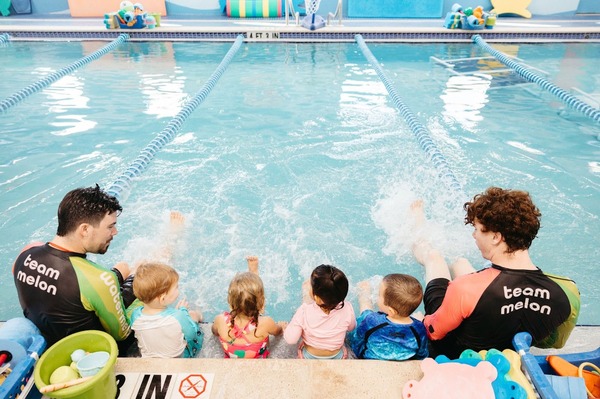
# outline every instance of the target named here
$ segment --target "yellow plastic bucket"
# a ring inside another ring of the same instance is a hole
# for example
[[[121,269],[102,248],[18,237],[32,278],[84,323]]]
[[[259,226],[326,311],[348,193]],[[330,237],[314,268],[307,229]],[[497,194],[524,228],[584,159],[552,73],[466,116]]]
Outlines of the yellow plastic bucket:
[[[62,339],[50,347],[42,356],[37,363],[34,370],[34,377],[37,388],[41,389],[49,384],[50,376],[54,370],[61,366],[67,366],[71,364],[71,353],[77,349],[82,349],[87,352],[106,351],[111,355],[105,366],[94,376],[89,380],[81,384],[47,393],[45,395],[50,398],[69,399],[100,399],[115,398],[117,390],[115,372],[114,368],[118,354],[118,348],[115,340],[108,334],[102,331],[90,330],[73,334]]]

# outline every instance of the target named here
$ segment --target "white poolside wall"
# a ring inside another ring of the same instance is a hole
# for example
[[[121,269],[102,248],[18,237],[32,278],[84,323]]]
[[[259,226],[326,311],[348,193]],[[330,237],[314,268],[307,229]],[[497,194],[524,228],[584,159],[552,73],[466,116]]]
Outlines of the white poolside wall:
[[[590,7],[589,0],[532,0],[528,8],[534,17],[558,15],[562,17],[575,16],[581,3],[583,3],[586,12],[600,12],[600,1],[596,2],[596,6]],[[219,0],[166,0],[167,15],[174,18],[181,17],[189,18],[194,16],[203,17],[211,16],[218,17],[222,16]],[[70,16],[68,0],[32,0],[32,10],[34,15],[41,16]],[[458,2],[464,7],[474,7],[480,5],[489,11],[492,7],[490,0],[440,0],[443,4],[443,10],[444,14],[449,11],[452,5]],[[321,0],[320,13],[324,14],[335,11],[337,0]],[[343,0],[344,4],[344,16],[347,16],[347,0]],[[295,5],[303,0],[294,0]],[[139,2],[143,4],[143,0],[136,0],[132,2]]]

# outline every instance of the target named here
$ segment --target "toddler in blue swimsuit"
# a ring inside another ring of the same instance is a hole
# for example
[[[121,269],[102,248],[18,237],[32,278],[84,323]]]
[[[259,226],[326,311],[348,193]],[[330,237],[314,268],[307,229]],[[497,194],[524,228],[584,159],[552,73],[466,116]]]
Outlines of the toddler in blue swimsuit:
[[[373,310],[369,280],[359,283],[358,288],[360,315],[357,320],[357,328],[348,334],[348,341],[357,358],[364,359],[393,360],[397,361],[404,360],[422,359],[428,356],[428,344],[426,331],[422,322],[410,316],[422,302],[423,292],[421,284],[414,277],[403,274],[390,274],[385,276],[380,284],[378,302],[378,313]]]

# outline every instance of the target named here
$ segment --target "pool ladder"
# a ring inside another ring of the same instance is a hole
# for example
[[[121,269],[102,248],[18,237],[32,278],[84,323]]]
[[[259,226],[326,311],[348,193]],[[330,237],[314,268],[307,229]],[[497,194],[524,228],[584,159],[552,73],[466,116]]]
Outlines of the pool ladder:
[[[300,27],[300,13],[297,11],[295,11],[294,4],[294,0],[285,0],[285,24],[288,25],[290,24],[290,15],[294,16],[295,20],[295,25]],[[343,0],[338,0],[335,12],[329,12],[327,18],[327,26],[331,26],[336,18],[338,22],[337,25],[342,27],[342,20]]]

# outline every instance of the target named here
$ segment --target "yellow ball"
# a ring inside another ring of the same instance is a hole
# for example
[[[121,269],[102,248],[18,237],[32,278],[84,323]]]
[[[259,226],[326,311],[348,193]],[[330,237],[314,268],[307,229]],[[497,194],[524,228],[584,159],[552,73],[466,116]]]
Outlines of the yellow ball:
[[[78,378],[78,373],[72,368],[68,366],[61,366],[54,370],[50,377],[50,384],[55,384],[67,382]]]

